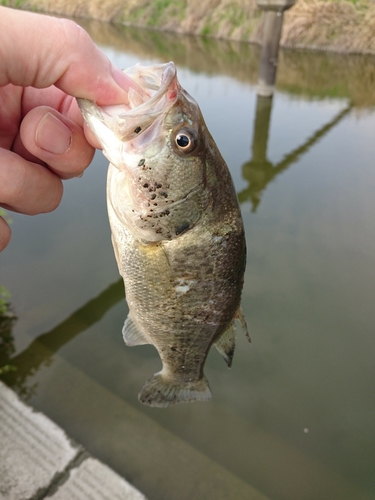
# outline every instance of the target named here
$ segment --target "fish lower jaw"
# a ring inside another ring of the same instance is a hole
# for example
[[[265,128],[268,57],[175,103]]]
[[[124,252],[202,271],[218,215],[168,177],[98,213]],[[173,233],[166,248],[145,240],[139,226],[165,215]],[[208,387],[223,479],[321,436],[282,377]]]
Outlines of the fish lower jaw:
[[[163,370],[153,375],[143,386],[138,396],[139,401],[144,404],[153,407],[164,408],[181,402],[204,401],[209,401],[212,397],[211,391],[207,379],[203,376],[197,381],[176,381],[163,375]]]

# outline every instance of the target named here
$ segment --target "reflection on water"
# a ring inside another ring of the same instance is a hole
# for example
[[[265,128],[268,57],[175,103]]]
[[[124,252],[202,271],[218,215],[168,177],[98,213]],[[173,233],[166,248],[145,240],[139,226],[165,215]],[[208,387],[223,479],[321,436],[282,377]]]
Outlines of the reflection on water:
[[[221,40],[216,40],[192,36],[179,36],[173,33],[162,33],[157,31],[140,29],[85,20],[77,21],[88,31],[97,43],[105,47],[135,54],[139,60],[155,58],[163,62],[172,60],[180,67],[186,66],[193,72],[219,75],[234,76],[237,80],[257,85],[259,68],[260,46]],[[375,105],[375,88],[373,84],[375,77],[375,56],[352,55],[286,50],[280,50],[277,74],[277,89],[312,98],[337,98],[349,99],[354,106],[366,107]]]
[[[212,403],[176,406],[162,411],[143,407],[137,401],[137,393],[146,375],[161,369],[152,346],[125,348],[120,331],[127,312],[111,246],[105,206],[106,160],[99,154],[83,178],[66,183],[63,204],[55,213],[33,218],[14,214],[12,243],[0,256],[0,284],[10,289],[18,320],[8,324],[6,349],[2,351],[0,364],[16,367],[1,376],[36,408],[46,413],[87,449],[129,479],[151,499],[266,499],[294,500],[374,499],[375,435],[373,301],[375,289],[375,180],[373,172],[374,92],[372,81],[374,66],[371,59],[285,51],[280,54],[277,91],[272,100],[256,99],[258,49],[249,46],[87,23],[87,27],[116,65],[124,66],[139,62],[174,60],[178,66],[182,83],[201,105],[207,124],[230,167],[240,199],[247,237],[248,261],[242,300],[253,343],[250,349],[240,335],[233,369],[226,371],[217,352],[210,353],[205,367],[214,393]]]
[[[249,200],[252,205],[252,211],[255,212],[261,200],[261,195],[269,183],[291,166],[292,164],[297,162],[302,155],[307,153],[309,149],[343,119],[353,107],[349,105],[328,123],[314,133],[306,142],[289,153],[277,164],[272,164],[267,158],[267,147],[272,106],[272,97],[257,96],[257,101],[252,148],[252,159],[244,164],[242,168],[243,178],[249,182],[249,186],[238,194],[239,199],[241,203]]]
[[[111,285],[100,294],[75,311],[66,319],[50,331],[42,334],[32,341],[27,348],[15,356],[11,357],[15,350],[11,330],[13,323],[13,319],[0,321],[0,331],[4,347],[0,366],[9,366],[12,368],[4,373],[2,378],[4,382],[10,386],[27,401],[33,395],[36,389],[35,383],[31,387],[27,381],[43,366],[49,366],[53,361],[54,354],[68,342],[100,320],[103,316],[112,307],[124,297],[123,280],[121,279]]]

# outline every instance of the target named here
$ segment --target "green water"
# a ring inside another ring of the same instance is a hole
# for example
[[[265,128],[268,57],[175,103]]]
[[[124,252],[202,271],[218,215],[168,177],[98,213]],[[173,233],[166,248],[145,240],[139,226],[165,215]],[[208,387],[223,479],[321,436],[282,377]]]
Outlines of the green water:
[[[84,25],[115,64],[123,68],[137,62],[176,61],[181,83],[201,105],[206,122],[231,170],[241,204],[247,237],[248,259],[243,296],[243,305],[253,344],[240,335],[231,371],[216,352],[210,353],[205,370],[213,392],[213,402],[179,405],[164,411],[139,405],[136,395],[145,380],[161,367],[153,346],[125,347],[120,333],[127,309],[112,250],[105,206],[106,161],[99,152],[83,178],[65,182],[65,198],[56,212],[34,218],[13,214],[11,245],[0,256],[0,284],[12,293],[12,305],[17,317],[7,337],[7,346],[0,361],[17,368],[2,376],[24,399],[56,421],[68,434],[142,490],[150,500],[191,499],[359,500],[375,498],[375,306],[375,123],[373,79],[375,59],[287,51],[281,53],[278,85],[273,100],[256,100],[257,47],[120,29],[93,23]]]

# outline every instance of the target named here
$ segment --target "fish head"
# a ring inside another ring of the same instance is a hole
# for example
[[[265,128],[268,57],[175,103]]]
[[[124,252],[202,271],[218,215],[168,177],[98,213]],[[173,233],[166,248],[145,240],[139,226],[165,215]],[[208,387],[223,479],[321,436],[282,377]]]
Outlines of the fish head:
[[[210,202],[210,194],[206,187],[206,153],[212,147],[210,135],[207,130],[198,104],[179,84],[174,62],[151,66],[136,65],[124,71],[139,87],[139,92],[132,88],[129,92],[129,102],[123,105],[100,107],[90,101],[79,99],[79,106],[88,125],[103,148],[103,153],[114,167],[108,178],[107,197],[119,221],[126,226],[136,238],[148,241],[170,240],[190,229],[195,225]]]

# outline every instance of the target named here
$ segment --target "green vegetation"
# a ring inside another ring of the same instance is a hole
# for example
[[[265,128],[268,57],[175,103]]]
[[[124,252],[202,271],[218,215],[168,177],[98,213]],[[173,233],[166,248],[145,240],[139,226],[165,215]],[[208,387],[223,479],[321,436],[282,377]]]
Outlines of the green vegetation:
[[[4,287],[0,285],[0,317],[4,316],[7,314],[9,306],[10,294],[10,292]]]
[[[114,19],[116,22],[119,21],[126,24],[142,25],[158,29],[172,21],[174,25],[180,22],[186,17],[187,0],[157,0],[148,3],[140,2],[136,5],[128,6],[125,5],[119,17]]]
[[[10,224],[12,223],[12,219],[8,212],[4,209],[0,207],[0,217],[4,218],[7,223]]]
[[[0,0],[0,5],[7,7],[22,9],[25,3],[25,0]]]
[[[9,364],[10,357],[14,354],[15,350],[14,343],[14,339],[12,333],[13,324],[16,319],[16,316],[11,308],[10,301],[10,292],[4,287],[0,285],[0,375],[15,371],[16,369],[13,365]]]
[[[148,26],[157,27],[171,19],[177,20],[181,21],[184,17],[186,12],[186,1],[182,0],[156,0],[150,3],[150,12],[147,24]]]

